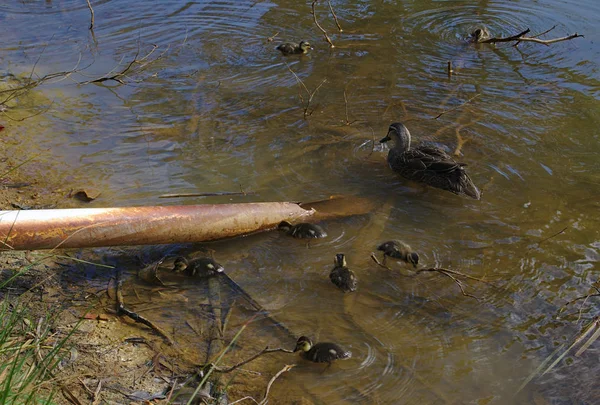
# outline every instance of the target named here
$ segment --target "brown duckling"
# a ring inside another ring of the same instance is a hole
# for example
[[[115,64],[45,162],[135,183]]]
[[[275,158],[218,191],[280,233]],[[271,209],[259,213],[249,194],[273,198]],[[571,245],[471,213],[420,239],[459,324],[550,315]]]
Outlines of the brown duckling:
[[[305,54],[311,49],[312,49],[310,43],[307,41],[301,41],[299,44],[290,42],[280,44],[275,48],[280,51],[283,55]]]
[[[394,258],[399,259],[407,263],[412,264],[415,269],[418,266],[419,256],[416,252],[413,252],[411,247],[403,241],[397,240],[392,240],[384,243],[378,246],[377,250],[383,251],[384,257],[383,263],[385,264],[385,261],[388,256]]]
[[[175,258],[173,271],[177,273],[184,272],[186,275],[201,278],[205,278],[214,276],[224,271],[224,267],[211,258],[207,257],[202,257],[189,260],[182,256]]]
[[[457,162],[443,150],[436,146],[427,144],[421,144],[411,149],[411,136],[406,126],[398,122],[390,125],[386,137],[380,140],[381,144],[392,140],[393,145],[388,154],[387,160],[390,168],[405,178],[458,194],[463,194],[475,199],[479,200],[481,196],[480,192],[468,175],[465,168],[466,164]]]
[[[327,363],[331,364],[332,361],[340,359],[346,359],[351,358],[352,354],[351,352],[346,350],[337,344],[330,342],[321,342],[313,345],[312,341],[306,336],[301,336],[297,341],[294,352],[301,351],[301,356],[307,360],[318,363]]]
[[[352,271],[348,269],[346,262],[345,255],[343,254],[336,254],[334,261],[334,267],[331,271],[329,276],[332,283],[342,290],[344,292],[352,292],[356,291],[357,287],[357,279],[355,275]]]
[[[489,32],[485,26],[476,29],[470,33],[468,38],[469,42],[475,43],[479,43],[484,41],[490,39],[491,37]]]
[[[283,221],[278,225],[278,229],[295,238],[309,239],[314,238],[323,238],[327,236],[327,234],[322,227],[314,224],[306,223],[301,223],[293,225],[287,221]]]

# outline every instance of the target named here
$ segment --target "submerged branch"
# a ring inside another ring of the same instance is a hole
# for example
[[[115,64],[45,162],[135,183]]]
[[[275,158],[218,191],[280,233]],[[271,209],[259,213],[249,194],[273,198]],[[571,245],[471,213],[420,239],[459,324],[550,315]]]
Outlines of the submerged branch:
[[[479,301],[479,298],[473,295],[466,292],[465,287],[463,283],[458,277],[462,277],[466,279],[481,282],[495,287],[494,284],[489,281],[463,273],[458,271],[442,268],[422,268],[415,271],[411,276],[416,276],[421,273],[426,272],[436,272],[441,274],[453,280],[454,282],[459,288],[462,294],[462,295],[473,298]],[[384,264],[386,263],[381,263],[376,256],[375,253],[371,253],[371,259],[379,266],[388,270],[392,270]]]
[[[441,268],[427,268],[425,269],[419,269],[416,274],[423,272],[437,272],[453,280],[458,286],[462,294],[462,295],[473,298],[479,301],[479,298],[473,295],[468,293],[465,291],[463,283],[452,274],[458,274],[467,278],[471,278],[471,276],[466,275],[462,273],[448,270]],[[478,281],[483,281],[482,279]]]
[[[304,107],[303,114],[304,119],[311,115],[314,110],[309,111],[310,105],[314,97],[318,91],[327,80],[328,79],[323,79],[319,85],[311,92],[304,83],[299,77],[291,68],[287,63],[285,63],[288,70],[292,73],[298,84],[300,89],[298,95],[302,103],[305,103],[304,98],[302,95],[302,89],[307,93],[308,99]]]
[[[228,373],[235,370],[240,367],[248,363],[265,354],[277,352],[290,353],[295,353],[291,350],[280,348],[276,348],[270,349],[267,345],[267,347],[249,358],[238,363],[232,366],[223,368],[219,367],[212,363],[210,363],[207,365],[200,365],[203,367],[210,367],[213,371],[223,373]]]
[[[136,322],[144,324],[152,329],[160,335],[167,340],[170,345],[174,345],[174,342],[170,336],[159,327],[157,326],[149,320],[138,314],[126,308],[125,307],[124,301],[122,293],[122,288],[121,271],[117,270],[116,290],[117,308],[117,315],[125,315],[127,316]]]
[[[279,376],[284,373],[287,372],[292,369],[296,365],[286,365],[272,377],[267,386],[265,394],[262,401],[261,400],[260,405],[264,405],[268,403],[268,396],[272,385]]]
[[[430,118],[430,120],[435,120],[448,113],[456,110],[464,106],[469,103],[473,100],[481,95],[481,93],[477,93],[472,97],[459,105],[456,106],[447,110],[445,110],[438,114],[437,116]]]

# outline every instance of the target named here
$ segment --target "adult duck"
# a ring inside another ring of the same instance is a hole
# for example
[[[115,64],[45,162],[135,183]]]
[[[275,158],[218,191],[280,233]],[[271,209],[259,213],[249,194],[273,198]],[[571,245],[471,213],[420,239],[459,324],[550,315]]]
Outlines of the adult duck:
[[[411,149],[411,134],[405,125],[401,123],[394,123],[389,126],[387,135],[379,143],[385,143],[392,140],[393,145],[388,154],[387,161],[391,168],[405,178],[458,194],[463,194],[475,199],[480,200],[480,192],[466,172],[465,168],[466,164],[457,162],[443,150],[433,145],[427,144],[421,144]]]

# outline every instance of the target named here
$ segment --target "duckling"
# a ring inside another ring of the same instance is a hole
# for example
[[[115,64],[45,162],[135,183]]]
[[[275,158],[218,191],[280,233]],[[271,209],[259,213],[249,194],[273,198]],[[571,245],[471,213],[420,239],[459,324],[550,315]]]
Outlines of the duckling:
[[[468,37],[469,42],[475,43],[479,43],[486,40],[490,38],[490,34],[486,27],[483,26],[483,27],[475,29],[474,31],[469,34],[469,39]]]
[[[418,266],[419,256],[416,252],[413,252],[411,247],[403,241],[397,240],[391,240],[393,241],[388,241],[378,246],[377,250],[383,251],[384,257],[383,263],[385,264],[385,261],[388,256],[394,258],[399,259],[407,263],[412,264],[415,269]]]
[[[177,273],[184,272],[186,275],[201,278],[206,278],[214,276],[224,271],[224,267],[211,258],[207,257],[202,257],[190,260],[182,256],[175,258],[173,267],[173,271]]]
[[[387,135],[379,143],[384,143],[392,140],[395,144],[389,151],[387,159],[390,168],[405,178],[458,194],[463,194],[475,199],[480,200],[480,192],[466,172],[465,168],[466,164],[457,162],[441,149],[433,145],[422,144],[410,149],[411,134],[403,123],[394,123],[389,126]]]
[[[351,358],[352,354],[351,352],[346,350],[337,344],[329,342],[321,342],[313,345],[312,341],[307,336],[301,336],[297,341],[294,352],[301,351],[301,356],[307,360],[318,363],[327,363],[331,364],[332,361],[340,359],[346,359]]]
[[[275,48],[280,51],[284,55],[305,54],[311,49],[312,49],[310,43],[307,41],[301,41],[299,44],[290,42],[288,43],[282,43]]]
[[[354,292],[357,288],[357,279],[355,275],[352,271],[348,269],[345,258],[345,254],[336,254],[334,261],[334,267],[331,271],[329,276],[332,283],[342,290],[344,292]]]
[[[294,225],[286,221],[282,221],[278,226],[278,229],[284,231],[288,235],[298,238],[308,239],[313,238],[323,238],[327,236],[327,234],[322,227],[313,224],[307,223],[301,223]]]

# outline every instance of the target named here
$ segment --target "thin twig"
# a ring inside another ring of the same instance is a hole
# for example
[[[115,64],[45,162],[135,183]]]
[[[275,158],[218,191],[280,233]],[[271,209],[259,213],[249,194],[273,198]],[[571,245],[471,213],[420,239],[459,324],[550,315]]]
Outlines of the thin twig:
[[[340,24],[333,8],[330,0],[328,0],[328,4],[333,17],[336,24],[338,28],[339,32],[343,32],[343,30]]]
[[[447,110],[442,111],[441,113],[436,116],[432,118],[428,118],[431,120],[435,120],[448,113],[458,109],[469,103],[473,100],[481,95],[481,93],[478,93],[472,97],[459,105]]]
[[[371,255],[372,260],[378,265],[388,270],[392,270],[389,267],[381,263],[376,256],[375,253],[372,252]]]
[[[357,120],[350,121],[349,119],[348,108],[348,102],[346,89],[344,89],[343,96],[344,96],[345,114],[345,125],[348,126],[356,122]]]
[[[162,58],[168,50],[168,46],[159,56],[150,61],[149,58],[159,46],[154,44],[152,48],[146,55],[139,59],[138,58],[140,51],[139,46],[134,57],[127,65],[126,67],[119,72],[112,74],[116,69],[101,77],[94,79],[77,83],[82,85],[84,84],[99,83],[112,80],[125,85],[124,79],[129,77],[128,73],[138,73],[144,70],[145,67],[151,63],[155,62]],[[133,69],[134,64],[140,64],[137,68]]]
[[[511,37],[495,37],[480,41],[479,43],[487,43],[506,42],[517,41],[521,40],[523,36],[530,32],[530,29],[526,29],[526,30],[518,34],[510,36]]]
[[[87,0],[87,4],[91,14],[91,19],[90,23],[89,30],[93,30],[95,20],[94,11],[90,2],[90,0]]]
[[[272,385],[279,376],[284,373],[292,369],[295,365],[286,365],[278,372],[277,372],[269,382],[263,399],[260,403],[260,405],[268,404],[267,403],[267,399]]]
[[[31,80],[34,73],[33,69],[26,84],[18,87],[10,88],[4,90],[0,90],[0,95],[8,93],[8,96],[4,100],[0,101],[0,105],[6,104],[9,101],[20,96],[38,86],[48,81],[58,78],[57,82],[64,80],[71,76],[74,73],[79,72],[78,68],[82,58],[82,54],[79,54],[78,60],[75,66],[72,70],[52,73],[46,75],[36,80]]]
[[[457,139],[457,145],[455,149],[454,154],[456,156],[460,156],[462,148],[466,142],[467,143],[470,139],[468,138],[464,139],[460,134],[460,130],[465,127],[469,125],[471,123],[467,124],[460,125],[455,128],[455,132]]]
[[[318,1],[316,0],[314,1],[313,1],[311,6],[312,10],[313,18],[316,25],[322,32],[323,33],[326,40],[330,45],[331,49],[335,47],[327,33],[319,23],[316,18],[315,5]]]
[[[308,99],[304,108],[303,114],[304,120],[308,116],[310,116],[314,110],[309,112],[310,105],[314,97],[318,91],[327,80],[328,79],[323,79],[319,85],[311,92],[304,83],[298,76],[291,68],[287,62],[285,62],[287,69],[292,73],[296,80],[299,86],[299,97],[302,103],[304,103],[304,98],[301,91],[303,89],[308,94]]]
[[[417,273],[428,271],[426,272],[435,272],[446,273],[455,275],[463,277],[469,279],[487,284],[494,285],[490,281],[475,277],[469,275],[461,272],[444,268],[423,268],[425,269],[421,269],[417,270]]]
[[[309,109],[311,103],[313,98],[325,82],[326,84],[327,79],[323,79],[319,85],[317,86],[313,92],[311,92],[306,106],[304,110],[304,117],[306,120],[306,117],[311,115],[314,111],[314,109],[309,113],[308,109]]]
[[[279,33],[280,32],[276,32],[273,36],[267,38],[268,43],[269,42],[273,42],[275,38]]]
[[[227,373],[233,371],[242,366],[248,363],[265,354],[277,352],[292,353],[294,352],[288,349],[278,348],[270,349],[267,345],[267,347],[249,358],[238,363],[232,366],[224,368],[219,367],[213,364],[208,365],[216,372]]]
[[[576,38],[582,38],[585,36],[577,33],[575,33],[568,36],[557,38],[545,40],[537,39],[539,38],[528,37],[524,37],[519,39],[519,42],[533,42],[548,45],[558,42],[569,40]]]
[[[545,45],[549,45],[553,43],[574,39],[574,38],[585,37],[577,33],[576,33],[563,37],[545,40],[537,38],[537,37],[550,31],[555,28],[553,26],[551,29],[544,32],[540,34],[530,37],[523,36],[530,32],[530,28],[518,34],[508,37],[495,37],[484,40],[478,43],[490,43],[509,42],[513,41],[524,42],[531,42],[540,43]]]
[[[427,269],[421,269],[417,271],[417,274],[427,271],[427,272],[431,271],[432,272],[438,272],[443,275],[452,279],[459,287],[461,291],[462,295],[473,298],[479,301],[479,300],[476,296],[469,294],[465,292],[464,287],[461,281],[459,280],[451,274],[447,272],[443,269],[435,268],[429,268]]]
[[[554,26],[547,30],[543,32],[532,36],[531,38],[535,38],[539,37],[548,33],[556,28],[556,25],[554,25]]]
[[[252,400],[255,404],[260,405],[258,401],[256,401],[253,397],[249,396],[247,396],[230,403],[228,404],[230,405],[234,405],[242,402],[246,400]]]
[[[144,317],[136,313],[125,308],[122,292],[121,270],[117,269],[116,293],[117,305],[117,314],[127,316],[136,322],[144,324],[152,329],[160,335],[167,340],[170,345],[174,345],[174,342],[170,336],[159,327]]]
[[[199,197],[222,196],[226,196],[253,195],[257,193],[253,192],[246,192],[243,191],[239,192],[225,192],[203,193],[187,193],[167,194],[159,195],[158,198],[169,198],[190,197]]]
[[[564,227],[564,228],[548,237],[543,239],[539,242],[538,242],[532,247],[528,249],[531,250],[538,247],[543,243],[561,234],[567,230],[568,228],[568,226]]]

